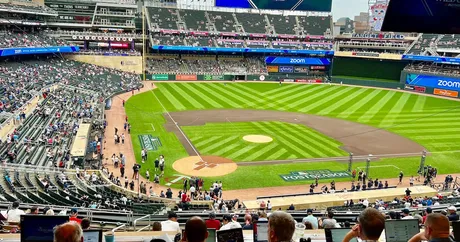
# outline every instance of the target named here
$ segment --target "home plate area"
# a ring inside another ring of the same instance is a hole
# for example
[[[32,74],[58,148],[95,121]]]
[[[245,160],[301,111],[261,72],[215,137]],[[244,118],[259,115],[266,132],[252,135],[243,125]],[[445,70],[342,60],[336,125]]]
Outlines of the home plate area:
[[[217,156],[201,156],[201,160],[199,156],[190,156],[178,160],[173,163],[173,168],[177,171],[185,175],[206,177],[221,176],[229,174],[233,172],[237,169],[237,164],[229,159]]]

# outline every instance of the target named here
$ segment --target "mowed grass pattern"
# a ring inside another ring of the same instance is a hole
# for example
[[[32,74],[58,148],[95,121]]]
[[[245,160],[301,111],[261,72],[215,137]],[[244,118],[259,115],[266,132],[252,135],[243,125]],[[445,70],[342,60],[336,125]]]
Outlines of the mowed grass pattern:
[[[246,83],[229,83],[225,85],[221,83],[171,83],[165,84],[159,83],[159,90],[155,91],[168,111],[178,111],[185,110],[235,108],[273,110],[307,113],[333,117],[362,123],[389,130],[407,137],[425,146],[428,150],[433,151],[460,150],[460,142],[456,142],[460,137],[460,103],[454,101],[424,96],[408,93],[376,89],[369,89],[357,87],[321,85],[289,85]],[[259,90],[259,86],[265,86],[263,91]],[[187,92],[187,96],[181,95],[182,92]],[[175,91],[181,89],[181,93]]]
[[[338,157],[347,155],[348,154],[339,148],[342,144],[314,130],[303,125],[294,124],[274,121],[275,122],[244,122],[208,123],[202,126],[181,126],[184,132],[202,155],[215,155],[229,158],[235,161],[253,161],[276,160],[327,157]],[[266,135],[274,139],[268,143],[253,143],[243,140],[243,136],[253,134]]]
[[[149,160],[141,167],[141,175],[148,169],[153,177],[153,161],[162,153],[166,158],[165,177],[171,177],[178,173],[172,169],[172,164],[175,160],[188,156],[184,148],[174,134],[165,130],[164,110],[158,100],[170,111],[209,109],[233,109],[237,108],[271,110],[316,114],[358,122],[385,129],[409,138],[421,144],[434,154],[428,157],[426,164],[437,167],[440,174],[460,173],[460,141],[460,103],[456,101],[387,90],[371,89],[356,87],[320,85],[297,85],[269,83],[189,83],[157,83],[158,89],[153,91],[131,97],[124,106],[132,126],[132,135],[149,134],[160,137],[163,145],[158,151],[149,152]],[[221,180],[228,189],[306,184],[310,181],[285,182],[278,176],[293,171],[325,169],[342,171],[347,169],[347,163],[329,162],[284,164],[280,165],[238,167],[236,172],[222,177],[210,178],[208,180]],[[236,148],[240,145],[236,140],[240,138],[238,132],[229,132],[223,140],[220,136],[213,136],[206,140],[201,133],[193,136],[193,144],[210,153],[217,152],[225,156],[231,156],[239,160],[260,160],[263,156],[255,153],[261,150],[250,146]],[[371,175],[380,178],[396,178],[400,170],[404,171],[406,176],[415,175],[420,161],[419,156],[409,158],[386,158],[371,164]],[[299,152],[318,155],[305,147],[300,146],[296,150],[284,148],[275,148],[276,152],[264,155],[268,160],[289,158],[293,159],[299,156]],[[278,125],[273,129],[267,126],[274,126],[273,122],[257,122],[250,127],[266,133],[278,129],[290,128],[288,124]],[[133,146],[137,161],[140,162],[140,145],[138,139],[134,137]],[[314,148],[315,152],[332,155],[331,150],[324,149],[326,142],[322,149]],[[223,141],[229,143],[227,152],[218,145],[213,144]],[[365,168],[365,162],[354,162],[353,168]],[[280,137],[287,139],[292,143],[299,143],[291,137]],[[335,150],[338,146],[334,144],[328,148]],[[306,137],[293,136],[300,140]],[[180,188],[180,184],[172,186]],[[226,126],[221,132],[230,127]],[[161,184],[165,183],[162,177]],[[278,137],[274,137],[277,142]]]

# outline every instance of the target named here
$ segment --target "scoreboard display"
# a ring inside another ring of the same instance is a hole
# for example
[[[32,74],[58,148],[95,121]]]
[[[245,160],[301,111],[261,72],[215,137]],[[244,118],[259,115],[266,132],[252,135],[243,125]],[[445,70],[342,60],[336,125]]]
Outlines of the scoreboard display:
[[[246,8],[253,8],[254,6],[260,9],[285,10],[291,10],[311,11],[330,12],[332,5],[332,0],[251,0],[216,0],[216,7]],[[253,7],[252,2],[254,5]]]

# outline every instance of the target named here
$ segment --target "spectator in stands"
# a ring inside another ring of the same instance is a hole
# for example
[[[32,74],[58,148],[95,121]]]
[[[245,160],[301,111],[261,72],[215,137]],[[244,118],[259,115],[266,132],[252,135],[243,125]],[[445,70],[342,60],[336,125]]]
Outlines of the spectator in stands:
[[[347,234],[343,240],[343,242],[348,242],[355,238],[359,238],[364,241],[378,241],[382,232],[385,227],[385,217],[377,210],[373,208],[367,208],[358,216],[357,223]]]
[[[209,214],[209,218],[210,219],[206,220],[206,227],[208,228],[212,228],[218,230],[220,229],[220,221],[215,219],[216,217],[215,213],[213,212]]]
[[[177,221],[178,216],[177,215],[175,212],[169,212],[168,216],[168,220],[161,222],[162,231],[171,231],[179,233],[181,233],[181,230],[178,222]]]
[[[83,218],[81,222],[81,227],[83,230],[88,229],[90,228],[90,224],[91,224],[90,220],[87,218]]]
[[[302,221],[303,224],[304,222],[304,225],[307,221],[308,222],[312,225],[313,229],[318,229],[318,219],[312,215],[313,211],[312,209],[307,209],[307,217],[304,217]]]
[[[31,206],[30,213],[31,214],[36,214],[34,215],[39,214],[39,210],[37,206],[33,206],[32,208]]]
[[[78,212],[77,208],[72,208],[70,212],[70,217],[69,219],[70,221],[74,221],[78,223],[79,224],[81,224],[82,219],[77,218],[78,214]]]
[[[12,209],[7,212],[7,222],[10,223],[19,223],[20,221],[20,215],[24,215],[25,213],[24,211],[19,209],[20,202],[16,201],[12,203]]]
[[[162,226],[160,222],[155,221],[152,226],[152,230],[155,231],[162,231]]]
[[[414,217],[410,215],[410,213],[409,209],[406,208],[402,210],[403,216],[402,220],[403,219],[414,219]]]
[[[184,234],[185,240],[187,242],[205,242],[208,237],[208,233],[205,221],[204,222],[202,218],[195,216],[194,216],[187,221],[185,225],[185,230]]]
[[[63,224],[56,227],[54,231],[54,241],[57,242],[82,242],[83,240],[83,232],[79,224],[71,221]]]
[[[457,213],[457,208],[455,206],[452,206],[448,207],[448,217],[449,221],[458,221],[459,219],[459,215]]]
[[[268,227],[268,241],[271,242],[292,241],[291,240],[295,230],[295,221],[291,215],[285,212],[281,211],[276,211],[271,214],[269,218]]]
[[[240,224],[239,223],[232,220],[232,216],[227,214],[223,216],[222,224],[223,224],[220,230],[227,230],[231,229],[242,228]]]
[[[288,210],[293,211],[295,210],[295,208],[293,204],[291,204],[288,209]]]
[[[328,211],[327,216],[327,218],[323,220],[320,218],[318,221],[321,227],[326,228],[334,228],[338,226],[337,221],[332,217],[334,217],[334,213],[332,211]]]
[[[439,213],[432,213],[427,216],[425,224],[425,230],[412,237],[408,242],[417,242],[425,240],[432,242],[450,242],[452,241],[449,236],[450,229],[449,220],[447,217]]]
[[[425,210],[425,213],[423,217],[422,218],[422,223],[424,224],[426,221],[427,216],[432,213],[432,209],[431,207],[427,207]]]

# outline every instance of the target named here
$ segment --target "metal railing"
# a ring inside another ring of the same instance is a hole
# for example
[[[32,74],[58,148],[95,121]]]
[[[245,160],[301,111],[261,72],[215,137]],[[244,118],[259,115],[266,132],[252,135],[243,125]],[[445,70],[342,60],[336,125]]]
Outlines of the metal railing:
[[[126,232],[127,224],[123,224],[119,226],[113,229],[112,228],[112,233],[117,231],[118,230],[123,228],[123,231]]]
[[[134,231],[138,232],[142,231],[147,228],[150,228],[151,220],[151,215],[149,214],[150,215],[146,215],[142,217],[138,218],[133,221],[133,225]],[[138,230],[137,229],[137,225],[138,221],[142,221],[147,219],[145,218],[148,218],[148,223],[149,221],[148,225],[147,225],[143,227]]]

